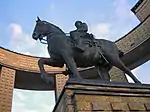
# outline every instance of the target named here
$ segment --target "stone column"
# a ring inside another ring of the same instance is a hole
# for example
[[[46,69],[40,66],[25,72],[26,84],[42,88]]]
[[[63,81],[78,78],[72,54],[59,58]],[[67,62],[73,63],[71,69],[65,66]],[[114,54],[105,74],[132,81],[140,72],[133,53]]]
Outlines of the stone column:
[[[0,75],[0,112],[11,112],[12,102],[12,97],[14,85],[15,79],[15,70],[5,67],[2,67]]]
[[[119,69],[115,67],[113,67],[110,71],[110,73],[111,81],[118,82],[128,82],[127,78],[126,77],[124,72]]]
[[[64,76],[63,74],[60,74],[56,75],[55,79],[56,77],[55,81],[56,79],[56,91],[55,89],[56,95],[56,100],[57,100],[65,84],[68,79],[68,76]]]

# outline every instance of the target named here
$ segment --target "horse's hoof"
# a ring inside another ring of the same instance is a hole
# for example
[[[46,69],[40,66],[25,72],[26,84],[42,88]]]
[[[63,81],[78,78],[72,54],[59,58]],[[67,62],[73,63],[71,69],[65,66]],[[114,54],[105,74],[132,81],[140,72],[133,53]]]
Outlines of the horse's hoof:
[[[62,74],[64,74],[66,77],[69,73],[69,71],[65,70],[67,71],[63,71]]]
[[[42,74],[41,77],[47,84],[54,84],[54,82],[52,78],[53,77],[48,76],[48,74],[46,73],[44,74]]]
[[[52,79],[47,79],[44,81],[48,84],[54,85],[54,83]]]
[[[51,80],[46,80],[44,81],[48,84],[53,84]]]

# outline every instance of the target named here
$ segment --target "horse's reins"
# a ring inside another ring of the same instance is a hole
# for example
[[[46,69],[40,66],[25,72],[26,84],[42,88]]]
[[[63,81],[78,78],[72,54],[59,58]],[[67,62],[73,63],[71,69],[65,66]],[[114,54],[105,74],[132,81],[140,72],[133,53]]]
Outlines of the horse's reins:
[[[47,40],[46,38],[45,40],[43,35],[41,39],[40,37],[39,39],[42,44],[47,44]],[[51,33],[47,35],[52,35],[52,33]],[[70,33],[65,33],[67,35]],[[43,40],[43,41],[42,42],[42,40]]]

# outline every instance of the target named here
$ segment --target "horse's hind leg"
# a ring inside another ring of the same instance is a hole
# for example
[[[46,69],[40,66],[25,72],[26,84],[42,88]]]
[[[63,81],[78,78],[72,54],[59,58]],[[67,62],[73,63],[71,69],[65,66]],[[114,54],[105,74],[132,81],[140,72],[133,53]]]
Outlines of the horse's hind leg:
[[[104,68],[98,67],[97,66],[99,77],[100,75],[100,79],[103,81],[110,81],[110,77],[108,71],[107,72]]]
[[[98,72],[99,75],[101,80],[107,81],[111,81],[110,80],[109,70],[113,67],[110,65],[105,66],[101,65],[103,66],[97,66]]]
[[[96,67],[100,80],[104,80],[104,77],[101,70],[99,66],[96,66]]]
[[[141,83],[132,73],[123,63],[118,56],[112,56],[110,60],[110,61],[112,64],[113,65],[118,68],[125,72],[127,74],[133,79],[135,83]]]

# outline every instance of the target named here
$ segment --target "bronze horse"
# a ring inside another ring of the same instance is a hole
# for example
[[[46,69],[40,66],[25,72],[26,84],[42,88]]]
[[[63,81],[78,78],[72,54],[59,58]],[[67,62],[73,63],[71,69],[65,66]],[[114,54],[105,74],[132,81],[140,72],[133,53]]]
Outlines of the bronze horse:
[[[106,81],[110,81],[109,73],[108,73],[110,69],[114,66],[120,69],[130,76],[134,81],[136,83],[141,83],[123,63],[120,59],[121,53],[122,53],[113,42],[103,39],[95,39],[96,43],[92,43],[88,38],[80,38],[82,39],[82,43],[85,49],[86,50],[82,53],[78,52],[75,48],[73,44],[72,39],[68,36],[57,26],[53,24],[46,21],[43,21],[38,17],[32,36],[33,39],[37,40],[37,39],[41,40],[42,38],[46,36],[47,37],[48,51],[50,55],[50,58],[40,58],[38,62],[41,73],[41,77],[48,83],[54,83],[51,81],[53,81],[45,71],[43,65],[46,64],[55,67],[63,67],[65,63],[66,64],[70,73],[70,77],[77,78],[78,78],[78,80],[82,79],[78,71],[77,72],[77,67],[87,67],[94,66],[98,68],[100,77],[101,78]]]

